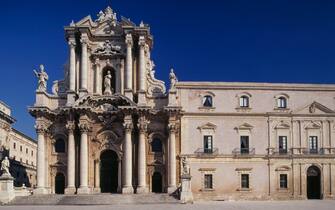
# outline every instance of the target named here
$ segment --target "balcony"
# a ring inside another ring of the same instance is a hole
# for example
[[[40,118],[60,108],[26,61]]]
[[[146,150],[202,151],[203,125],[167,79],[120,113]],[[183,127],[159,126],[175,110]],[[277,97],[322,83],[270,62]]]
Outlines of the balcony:
[[[198,148],[195,152],[195,154],[199,157],[207,157],[214,156],[218,155],[218,148]]]
[[[270,150],[270,154],[273,155],[278,155],[282,156],[291,155],[292,153],[292,151],[287,149],[279,149],[271,148]]]
[[[235,148],[232,152],[234,156],[242,156],[255,155],[255,148]]]

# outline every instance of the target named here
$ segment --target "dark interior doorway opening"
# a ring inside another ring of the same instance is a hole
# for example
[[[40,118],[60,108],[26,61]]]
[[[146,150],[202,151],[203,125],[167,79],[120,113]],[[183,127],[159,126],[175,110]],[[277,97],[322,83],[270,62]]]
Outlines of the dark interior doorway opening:
[[[307,198],[310,199],[321,199],[321,172],[319,168],[315,166],[312,166],[308,168],[307,173]]]
[[[100,154],[100,184],[101,192],[104,193],[115,193],[117,192],[118,184],[118,156],[115,151],[110,150],[106,150]]]
[[[154,172],[152,176],[152,192],[155,193],[160,193],[164,192],[162,190],[162,176],[160,172]]]
[[[55,177],[55,193],[58,194],[64,194],[65,186],[65,177],[63,173],[57,173]]]

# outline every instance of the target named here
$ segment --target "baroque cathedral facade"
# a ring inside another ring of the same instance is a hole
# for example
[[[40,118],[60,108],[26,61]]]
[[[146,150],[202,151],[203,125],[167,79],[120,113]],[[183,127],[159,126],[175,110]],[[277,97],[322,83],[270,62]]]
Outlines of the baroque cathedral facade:
[[[69,48],[69,61],[65,68],[64,79],[53,82],[52,93],[47,93],[47,84],[48,76],[42,65],[35,73],[39,82],[36,92],[36,103],[28,109],[36,119],[36,127],[38,142],[37,183],[36,194],[62,193],[71,194],[85,194],[106,192],[115,193],[141,193],[158,192],[173,193],[179,189],[183,167],[181,158],[185,158],[191,177],[191,190],[196,199],[207,198],[212,199],[325,198],[334,198],[335,182],[335,85],[205,82],[188,82],[178,81],[172,69],[170,73],[170,86],[167,91],[165,83],[155,78],[154,64],[150,57],[153,41],[149,26],[142,22],[138,25],[123,17],[119,20],[111,8],[107,7],[104,11],[100,11],[95,21],[89,16],[64,28]]]

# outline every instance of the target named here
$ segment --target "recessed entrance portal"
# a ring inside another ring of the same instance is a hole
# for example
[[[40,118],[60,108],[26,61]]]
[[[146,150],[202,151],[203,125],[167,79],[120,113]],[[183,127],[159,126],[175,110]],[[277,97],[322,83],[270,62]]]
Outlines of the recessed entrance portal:
[[[162,177],[161,173],[158,172],[154,172],[152,176],[152,192],[157,193],[162,193]]]
[[[318,167],[314,166],[312,166],[308,168],[307,173],[307,198],[310,199],[321,199],[321,173]]]
[[[65,184],[65,178],[64,174],[60,173],[57,173],[55,177],[55,193],[58,194],[64,194]]]
[[[100,182],[101,192],[106,193],[106,192],[115,193],[117,192],[118,184],[118,156],[115,151],[110,150],[106,150],[100,154]]]

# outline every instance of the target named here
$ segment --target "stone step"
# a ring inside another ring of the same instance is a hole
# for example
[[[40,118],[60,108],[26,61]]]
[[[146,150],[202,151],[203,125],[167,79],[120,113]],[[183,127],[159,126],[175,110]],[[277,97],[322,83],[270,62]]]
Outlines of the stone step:
[[[34,195],[21,197],[17,197],[7,205],[110,205],[133,204],[149,204],[172,203],[179,203],[179,200],[167,194],[134,194],[130,195],[120,194],[93,194],[89,195]]]

